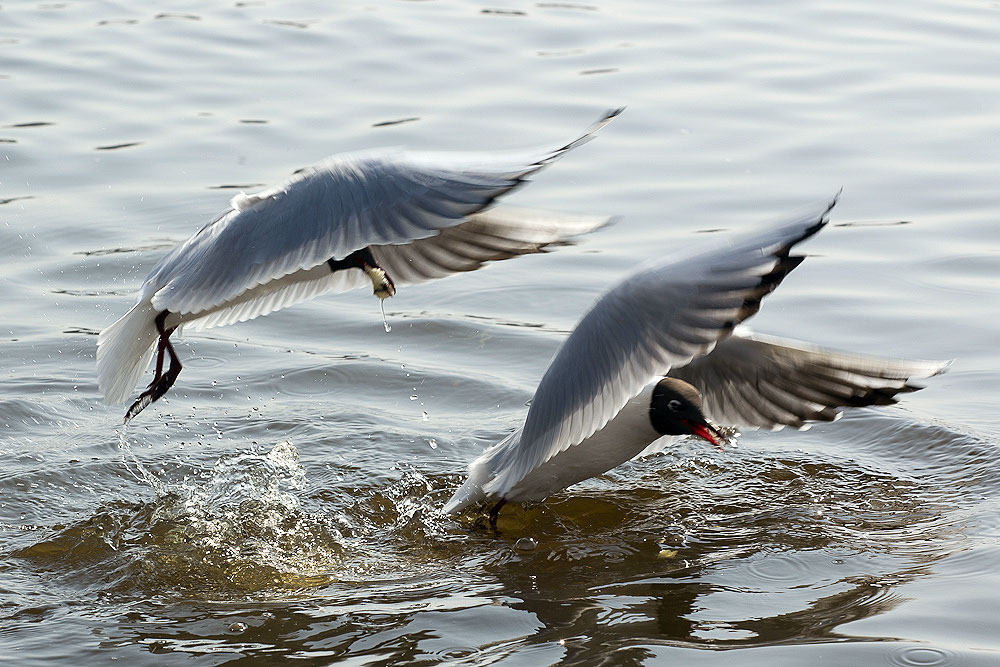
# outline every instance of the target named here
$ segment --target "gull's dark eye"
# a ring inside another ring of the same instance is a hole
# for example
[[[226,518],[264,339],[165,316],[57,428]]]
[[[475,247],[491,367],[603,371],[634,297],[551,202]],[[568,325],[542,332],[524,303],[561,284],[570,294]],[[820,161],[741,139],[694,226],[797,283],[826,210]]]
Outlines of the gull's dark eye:
[[[682,405],[680,400],[674,399],[668,402],[667,406],[670,411],[676,412],[680,410]]]

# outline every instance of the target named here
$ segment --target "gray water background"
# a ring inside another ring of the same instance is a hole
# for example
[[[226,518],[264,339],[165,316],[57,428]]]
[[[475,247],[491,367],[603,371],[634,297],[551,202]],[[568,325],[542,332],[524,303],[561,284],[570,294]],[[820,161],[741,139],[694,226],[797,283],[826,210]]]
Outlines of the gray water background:
[[[1000,4],[983,2],[324,2],[13,2],[0,5],[0,652],[1,663],[258,664],[289,657],[306,664],[428,664],[941,665],[1000,665],[998,418],[1000,315]],[[957,361],[949,372],[890,410],[861,410],[806,432],[748,433],[723,454],[694,442],[625,466],[530,507],[506,509],[500,537],[437,514],[473,456],[517,426],[552,354],[593,300],[640,262],[793,212],[844,187],[832,225],[804,248],[809,256],[751,322],[758,330],[856,351]],[[621,105],[627,113],[509,199],[514,204],[622,216],[617,224],[556,252],[499,263],[476,273],[400,290],[388,305],[389,334],[369,293],[327,296],[250,323],[189,335],[179,347],[186,368],[174,390],[121,434],[121,409],[104,407],[94,382],[95,335],[127,309],[142,278],[165,252],[215,216],[239,190],[253,191],[331,153],[388,144],[424,149],[489,149],[560,145],[608,108]]]

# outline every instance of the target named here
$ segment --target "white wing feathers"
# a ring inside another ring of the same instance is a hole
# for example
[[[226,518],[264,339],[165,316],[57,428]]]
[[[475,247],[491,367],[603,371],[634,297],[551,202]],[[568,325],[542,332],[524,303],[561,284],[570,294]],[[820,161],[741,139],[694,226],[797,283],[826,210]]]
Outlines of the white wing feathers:
[[[370,245],[397,245],[431,237],[493,204],[494,200],[524,182],[525,178],[582,143],[621,111],[610,111],[581,137],[557,150],[507,155],[501,153],[441,154],[378,150],[335,156],[302,171],[279,186],[257,194],[235,197],[232,208],[167,255],[148,277],[143,289],[151,292],[154,309],[186,314],[210,310],[261,284],[339,258]]]
[[[403,245],[372,246],[373,256],[397,284],[417,283],[459,272],[476,270],[485,262],[505,259],[528,253],[545,252],[549,246],[570,243],[572,237],[595,230],[609,223],[612,219],[606,216],[567,214],[503,206],[498,206],[488,211],[475,214],[462,224],[442,230],[438,235]]]
[[[570,243],[573,236],[594,230],[609,223],[609,217],[557,213],[511,207],[499,206],[489,211],[476,214],[460,225],[441,230],[439,234],[404,245],[372,246],[373,257],[392,278],[397,286],[421,282],[479,268],[483,263],[533,252],[545,252],[550,245]],[[331,272],[324,263],[312,269],[298,271],[245,291],[218,308],[205,311],[203,315],[182,325],[185,330],[199,330],[253,319],[329,292],[342,292],[372,284],[359,269]]]
[[[537,388],[521,434],[519,446],[496,452],[491,467],[500,472],[482,487],[486,494],[500,498],[530,471],[558,453],[583,441],[602,427],[653,378],[712,350],[718,341],[729,335],[737,324],[758,311],[762,297],[771,292],[803,258],[789,255],[790,248],[825,227],[836,198],[819,210],[797,220],[736,240],[731,246],[647,266],[612,289],[587,313],[556,355]]]
[[[348,291],[372,283],[361,271],[343,271],[331,272],[325,264],[310,270],[297,272],[269,282],[252,290],[247,290],[218,309],[206,311],[204,315],[181,325],[184,331],[207,329],[250,320],[313,298],[325,293]]]
[[[929,377],[944,372],[951,362],[897,360],[831,350],[805,343],[738,330],[734,335],[720,342],[711,353],[668,373],[693,385],[703,393],[705,415],[717,423],[752,428],[780,429],[786,426],[804,428],[809,420],[832,421],[840,416],[840,408],[892,404],[898,402],[894,395],[919,389],[908,380]]]

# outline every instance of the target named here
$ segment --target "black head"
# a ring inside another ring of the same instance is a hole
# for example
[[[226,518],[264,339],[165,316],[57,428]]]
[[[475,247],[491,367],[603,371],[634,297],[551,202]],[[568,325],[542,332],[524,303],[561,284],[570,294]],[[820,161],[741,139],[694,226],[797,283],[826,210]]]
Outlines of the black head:
[[[717,445],[724,437],[715,426],[709,423],[702,410],[702,396],[695,387],[681,380],[667,377],[661,380],[654,388],[650,405],[650,420],[654,429],[662,435],[696,435]]]

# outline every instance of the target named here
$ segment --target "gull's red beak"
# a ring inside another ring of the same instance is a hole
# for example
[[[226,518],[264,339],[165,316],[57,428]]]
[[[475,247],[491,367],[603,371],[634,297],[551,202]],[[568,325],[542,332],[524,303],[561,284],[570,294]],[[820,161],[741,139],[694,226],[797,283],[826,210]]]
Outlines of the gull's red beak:
[[[689,420],[682,420],[682,423],[690,429],[693,434],[706,440],[717,446],[718,448],[722,449],[720,441],[724,442],[725,438],[718,428],[707,422],[700,423]]]

